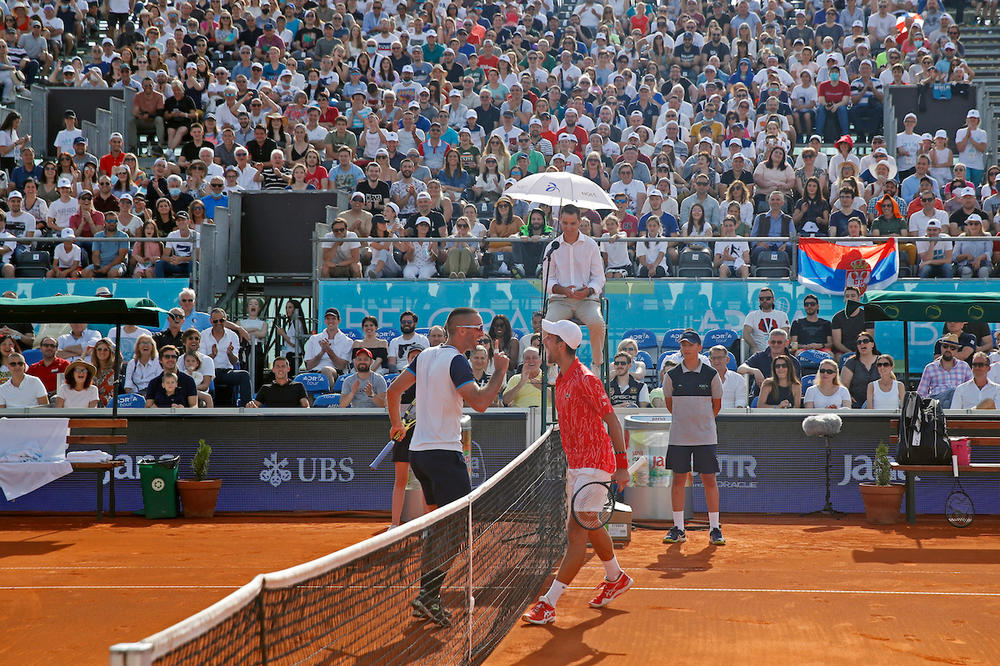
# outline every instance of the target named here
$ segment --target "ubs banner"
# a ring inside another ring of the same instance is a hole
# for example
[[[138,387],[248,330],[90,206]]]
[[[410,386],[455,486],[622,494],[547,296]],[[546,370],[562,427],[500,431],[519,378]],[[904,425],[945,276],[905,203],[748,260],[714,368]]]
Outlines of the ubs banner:
[[[617,344],[627,330],[635,328],[651,329],[660,339],[668,329],[690,327],[703,332],[717,327],[741,331],[746,314],[757,307],[757,291],[767,285],[775,291],[777,308],[788,313],[790,320],[803,316],[802,299],[810,290],[790,280],[658,280],[617,280],[609,282],[606,290],[609,303],[608,323],[611,343]],[[360,328],[362,318],[367,315],[375,316],[382,326],[398,326],[399,313],[410,309],[419,315],[419,326],[443,325],[449,311],[454,307],[471,306],[480,310],[487,325],[494,314],[505,314],[516,329],[530,330],[531,314],[542,307],[540,280],[491,280],[392,281],[364,281],[326,280],[320,282],[318,312],[330,307],[338,307],[343,317],[342,326]],[[889,287],[891,291],[951,291],[957,293],[977,293],[994,289],[989,280],[899,280]],[[912,322],[909,327],[910,361],[914,368],[931,361],[934,342],[942,335],[942,323]],[[903,325],[898,322],[880,322],[875,326],[879,349],[899,359],[903,358]],[[820,316],[830,320],[844,305],[842,298],[817,293],[820,303]],[[589,363],[590,351],[586,344],[581,347],[581,359]]]
[[[115,471],[117,508],[124,514],[142,507],[138,461],[167,454],[181,455],[180,478],[191,478],[190,463],[201,437],[213,446],[209,477],[224,479],[217,509],[221,511],[389,511],[394,474],[391,457],[375,472],[367,466],[388,441],[388,416],[374,412],[354,414],[316,414],[306,415],[179,416],[169,415],[129,416],[128,444],[116,456],[127,464]],[[525,450],[527,435],[527,411],[512,411],[472,416],[472,481],[474,488]],[[68,475],[12,502],[0,501],[0,511],[93,511],[95,505],[94,474],[81,471]]]

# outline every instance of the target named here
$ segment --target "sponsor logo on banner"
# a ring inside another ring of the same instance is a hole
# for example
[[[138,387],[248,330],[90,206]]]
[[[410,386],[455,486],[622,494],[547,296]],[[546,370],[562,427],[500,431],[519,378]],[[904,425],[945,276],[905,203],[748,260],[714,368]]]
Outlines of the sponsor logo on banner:
[[[718,454],[717,458],[720,470],[717,475],[717,484],[720,488],[737,489],[754,489],[758,487],[757,478],[757,461],[755,456],[746,454]],[[702,486],[699,474],[697,479],[694,483],[695,486]]]
[[[273,452],[270,456],[263,459],[263,468],[260,473],[260,480],[276,488],[294,478],[303,483],[320,482],[334,482],[347,483],[353,480],[355,476],[352,457],[337,458],[329,457],[305,457],[293,458],[291,463],[288,457],[279,459],[278,452]]]
[[[838,482],[838,486],[843,486],[853,482],[874,482],[873,461],[871,456],[865,455],[853,455],[845,454],[843,457],[843,467],[842,480]],[[892,470],[890,480],[902,482],[905,481],[904,471]],[[891,456],[889,460],[893,460]]]

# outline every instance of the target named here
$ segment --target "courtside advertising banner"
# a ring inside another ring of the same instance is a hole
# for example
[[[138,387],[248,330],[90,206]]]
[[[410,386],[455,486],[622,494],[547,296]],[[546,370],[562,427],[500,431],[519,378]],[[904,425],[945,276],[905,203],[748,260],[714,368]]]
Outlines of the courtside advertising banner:
[[[856,287],[862,295],[868,289],[885,289],[898,279],[899,260],[896,238],[891,238],[885,243],[865,246],[847,242],[832,243],[818,238],[800,238],[798,253],[798,282],[816,292],[841,295],[847,287]]]

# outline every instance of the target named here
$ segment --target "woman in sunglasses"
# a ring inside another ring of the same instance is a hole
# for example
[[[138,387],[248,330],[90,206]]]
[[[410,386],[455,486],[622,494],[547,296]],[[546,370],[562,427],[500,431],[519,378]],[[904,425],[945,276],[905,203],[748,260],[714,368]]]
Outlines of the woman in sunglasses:
[[[771,376],[762,383],[760,394],[758,398],[758,407],[773,408],[799,408],[801,404],[802,393],[801,384],[796,372],[795,366],[788,354],[782,354],[772,360]]]
[[[809,409],[831,409],[850,408],[852,403],[850,391],[840,383],[838,376],[837,363],[831,359],[825,359],[820,363],[817,375],[817,382],[806,391],[804,399],[804,408]]]
[[[849,389],[854,408],[862,408],[868,397],[868,385],[879,378],[879,374],[876,364],[879,355],[870,332],[862,332],[856,339],[856,352],[844,365],[840,372],[840,382]]]
[[[878,372],[878,379],[869,384],[867,390],[867,409],[892,410],[900,409],[905,391],[904,385],[897,380],[893,370],[894,366],[894,358],[886,353],[877,357],[876,365]]]

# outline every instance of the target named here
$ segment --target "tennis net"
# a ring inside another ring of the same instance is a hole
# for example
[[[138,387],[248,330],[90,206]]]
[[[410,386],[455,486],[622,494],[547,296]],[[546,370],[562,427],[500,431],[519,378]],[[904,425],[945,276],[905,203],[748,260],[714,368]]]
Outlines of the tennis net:
[[[129,666],[160,664],[287,664],[316,663],[405,664],[427,662],[438,664],[473,664],[482,662],[506,635],[566,550],[565,461],[557,428],[550,429],[519,456],[466,497],[393,530],[311,562],[275,573],[263,574],[202,612],[139,642],[111,646],[111,663]],[[451,615],[440,623],[415,617],[412,603],[427,580],[437,580],[442,605]]]

